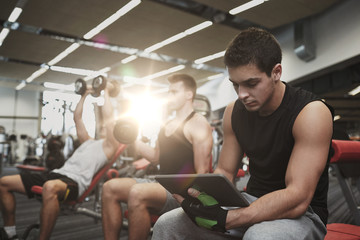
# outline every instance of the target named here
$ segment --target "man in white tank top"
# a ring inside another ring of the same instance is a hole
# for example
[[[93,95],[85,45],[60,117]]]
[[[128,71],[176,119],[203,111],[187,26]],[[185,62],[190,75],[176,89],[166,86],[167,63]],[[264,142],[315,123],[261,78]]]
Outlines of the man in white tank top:
[[[43,200],[40,216],[41,221],[40,226],[40,240],[49,239],[59,213],[59,209],[60,201],[67,200],[76,200],[89,186],[93,177],[98,170],[106,164],[109,159],[113,156],[117,149],[119,144],[113,136],[113,128],[115,124],[112,106],[109,97],[108,89],[104,89],[104,104],[101,108],[104,130],[103,128],[104,138],[97,140],[91,138],[88,133],[84,124],[82,117],[84,101],[91,90],[88,88],[79,101],[74,112],[74,119],[76,127],[78,140],[80,141],[81,145],[60,169],[55,170],[41,174],[22,173],[17,175],[5,176],[0,179],[0,205],[5,227],[0,229],[1,239],[17,239],[15,224],[15,197],[13,193],[16,192],[28,195],[29,198],[33,197],[31,190],[32,185],[38,185],[43,186],[42,199]]]

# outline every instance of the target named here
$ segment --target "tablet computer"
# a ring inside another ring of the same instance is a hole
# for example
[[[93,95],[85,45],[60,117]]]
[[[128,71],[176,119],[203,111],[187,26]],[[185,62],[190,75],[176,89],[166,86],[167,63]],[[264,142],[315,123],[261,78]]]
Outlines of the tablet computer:
[[[176,193],[184,197],[188,197],[187,190],[189,188],[195,186],[202,191],[212,196],[218,201],[221,206],[234,207],[244,207],[249,206],[249,202],[245,198],[225,176],[220,174],[170,174],[166,175],[156,175],[155,178],[158,182],[172,194]]]

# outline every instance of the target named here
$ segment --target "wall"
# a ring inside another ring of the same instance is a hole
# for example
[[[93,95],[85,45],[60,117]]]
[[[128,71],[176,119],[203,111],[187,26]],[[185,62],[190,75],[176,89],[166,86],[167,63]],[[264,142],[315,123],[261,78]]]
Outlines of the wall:
[[[360,8],[360,1],[355,0],[344,1],[335,8],[331,9],[327,12],[312,19],[313,35],[316,46],[316,57],[313,61],[305,62],[299,59],[294,52],[294,30],[292,25],[285,27],[276,33],[275,35],[281,45],[283,52],[283,59],[282,63],[283,67],[282,81],[289,82],[341,62],[347,59],[351,58],[360,54],[360,14],[358,13]],[[237,98],[232,87],[227,78],[214,80],[200,87],[198,92],[208,96],[213,110],[226,106],[230,102]]]
[[[0,125],[4,126],[6,133],[10,134],[14,133],[18,135],[22,134],[26,134],[31,137],[36,137],[38,134],[38,129],[40,109],[39,105],[40,105],[39,99],[40,97],[38,92],[30,91],[18,91],[18,95],[16,97],[16,90],[9,88],[0,88],[0,101],[1,105],[0,112]],[[9,117],[7,116],[26,117],[31,117],[31,119],[25,119],[3,118],[4,116]]]

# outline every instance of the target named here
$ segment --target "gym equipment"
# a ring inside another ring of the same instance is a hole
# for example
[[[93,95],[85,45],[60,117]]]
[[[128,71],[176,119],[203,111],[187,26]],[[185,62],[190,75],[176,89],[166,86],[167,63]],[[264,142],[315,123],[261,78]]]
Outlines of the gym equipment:
[[[357,180],[357,187],[360,192],[360,154],[360,142],[356,141],[342,140],[332,140],[332,146],[334,153],[330,161],[330,166],[334,169],[340,186],[344,195],[346,201],[353,216],[356,225],[360,226],[360,206],[356,197],[352,189],[346,181],[351,178]]]
[[[86,80],[81,79],[77,79],[75,82],[75,93],[81,95],[82,95],[86,92],[87,86],[86,82],[84,81]]]
[[[110,97],[115,97],[119,94],[120,90],[120,86],[118,82],[114,80],[109,81],[103,76],[98,76],[92,80],[92,85],[94,92],[91,94],[95,97],[97,97],[102,93],[100,92],[106,88],[110,89],[109,90],[109,93]]]
[[[332,223],[327,225],[328,232],[324,239],[326,240],[351,239],[360,239],[360,207],[352,189],[347,180],[353,179],[357,179],[357,187],[360,192],[360,172],[358,171],[360,164],[360,142],[356,141],[344,140],[332,140],[332,149],[334,150],[333,155],[330,161],[330,165],[335,171],[339,184],[344,195],[346,201],[352,214],[356,225],[339,223]]]
[[[136,139],[138,135],[138,124],[136,120],[134,118],[130,117],[126,118],[125,117],[116,121],[116,123],[113,132],[114,137],[121,143],[125,144],[129,144],[134,142]]]
[[[107,171],[109,170],[120,155],[126,149],[127,145],[120,144],[116,152],[108,163],[95,174],[89,187],[76,201],[66,201],[66,200],[62,203],[61,210],[62,215],[69,216],[71,213],[76,214],[82,214],[94,218],[96,221],[101,219],[100,207],[96,206],[100,204],[100,190],[99,186],[104,179]],[[26,230],[23,235],[21,239],[38,239],[33,237],[33,236],[37,237],[38,234],[39,224],[31,224]],[[95,191],[95,199],[96,203],[95,204],[94,209],[90,209],[80,206],[89,196],[89,195]],[[42,186],[33,186],[31,191],[41,198],[42,192]]]

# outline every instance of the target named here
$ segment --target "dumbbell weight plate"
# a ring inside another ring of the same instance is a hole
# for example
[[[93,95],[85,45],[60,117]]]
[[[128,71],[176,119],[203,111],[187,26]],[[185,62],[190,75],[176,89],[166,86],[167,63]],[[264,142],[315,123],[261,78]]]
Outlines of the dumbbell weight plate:
[[[87,86],[86,82],[82,79],[77,79],[75,82],[75,93],[78,94],[83,95],[86,91]]]
[[[97,76],[99,77],[94,78],[92,82],[93,93],[92,94],[93,97],[97,97],[100,96],[102,90],[105,89],[106,85],[106,78],[102,76]]]

